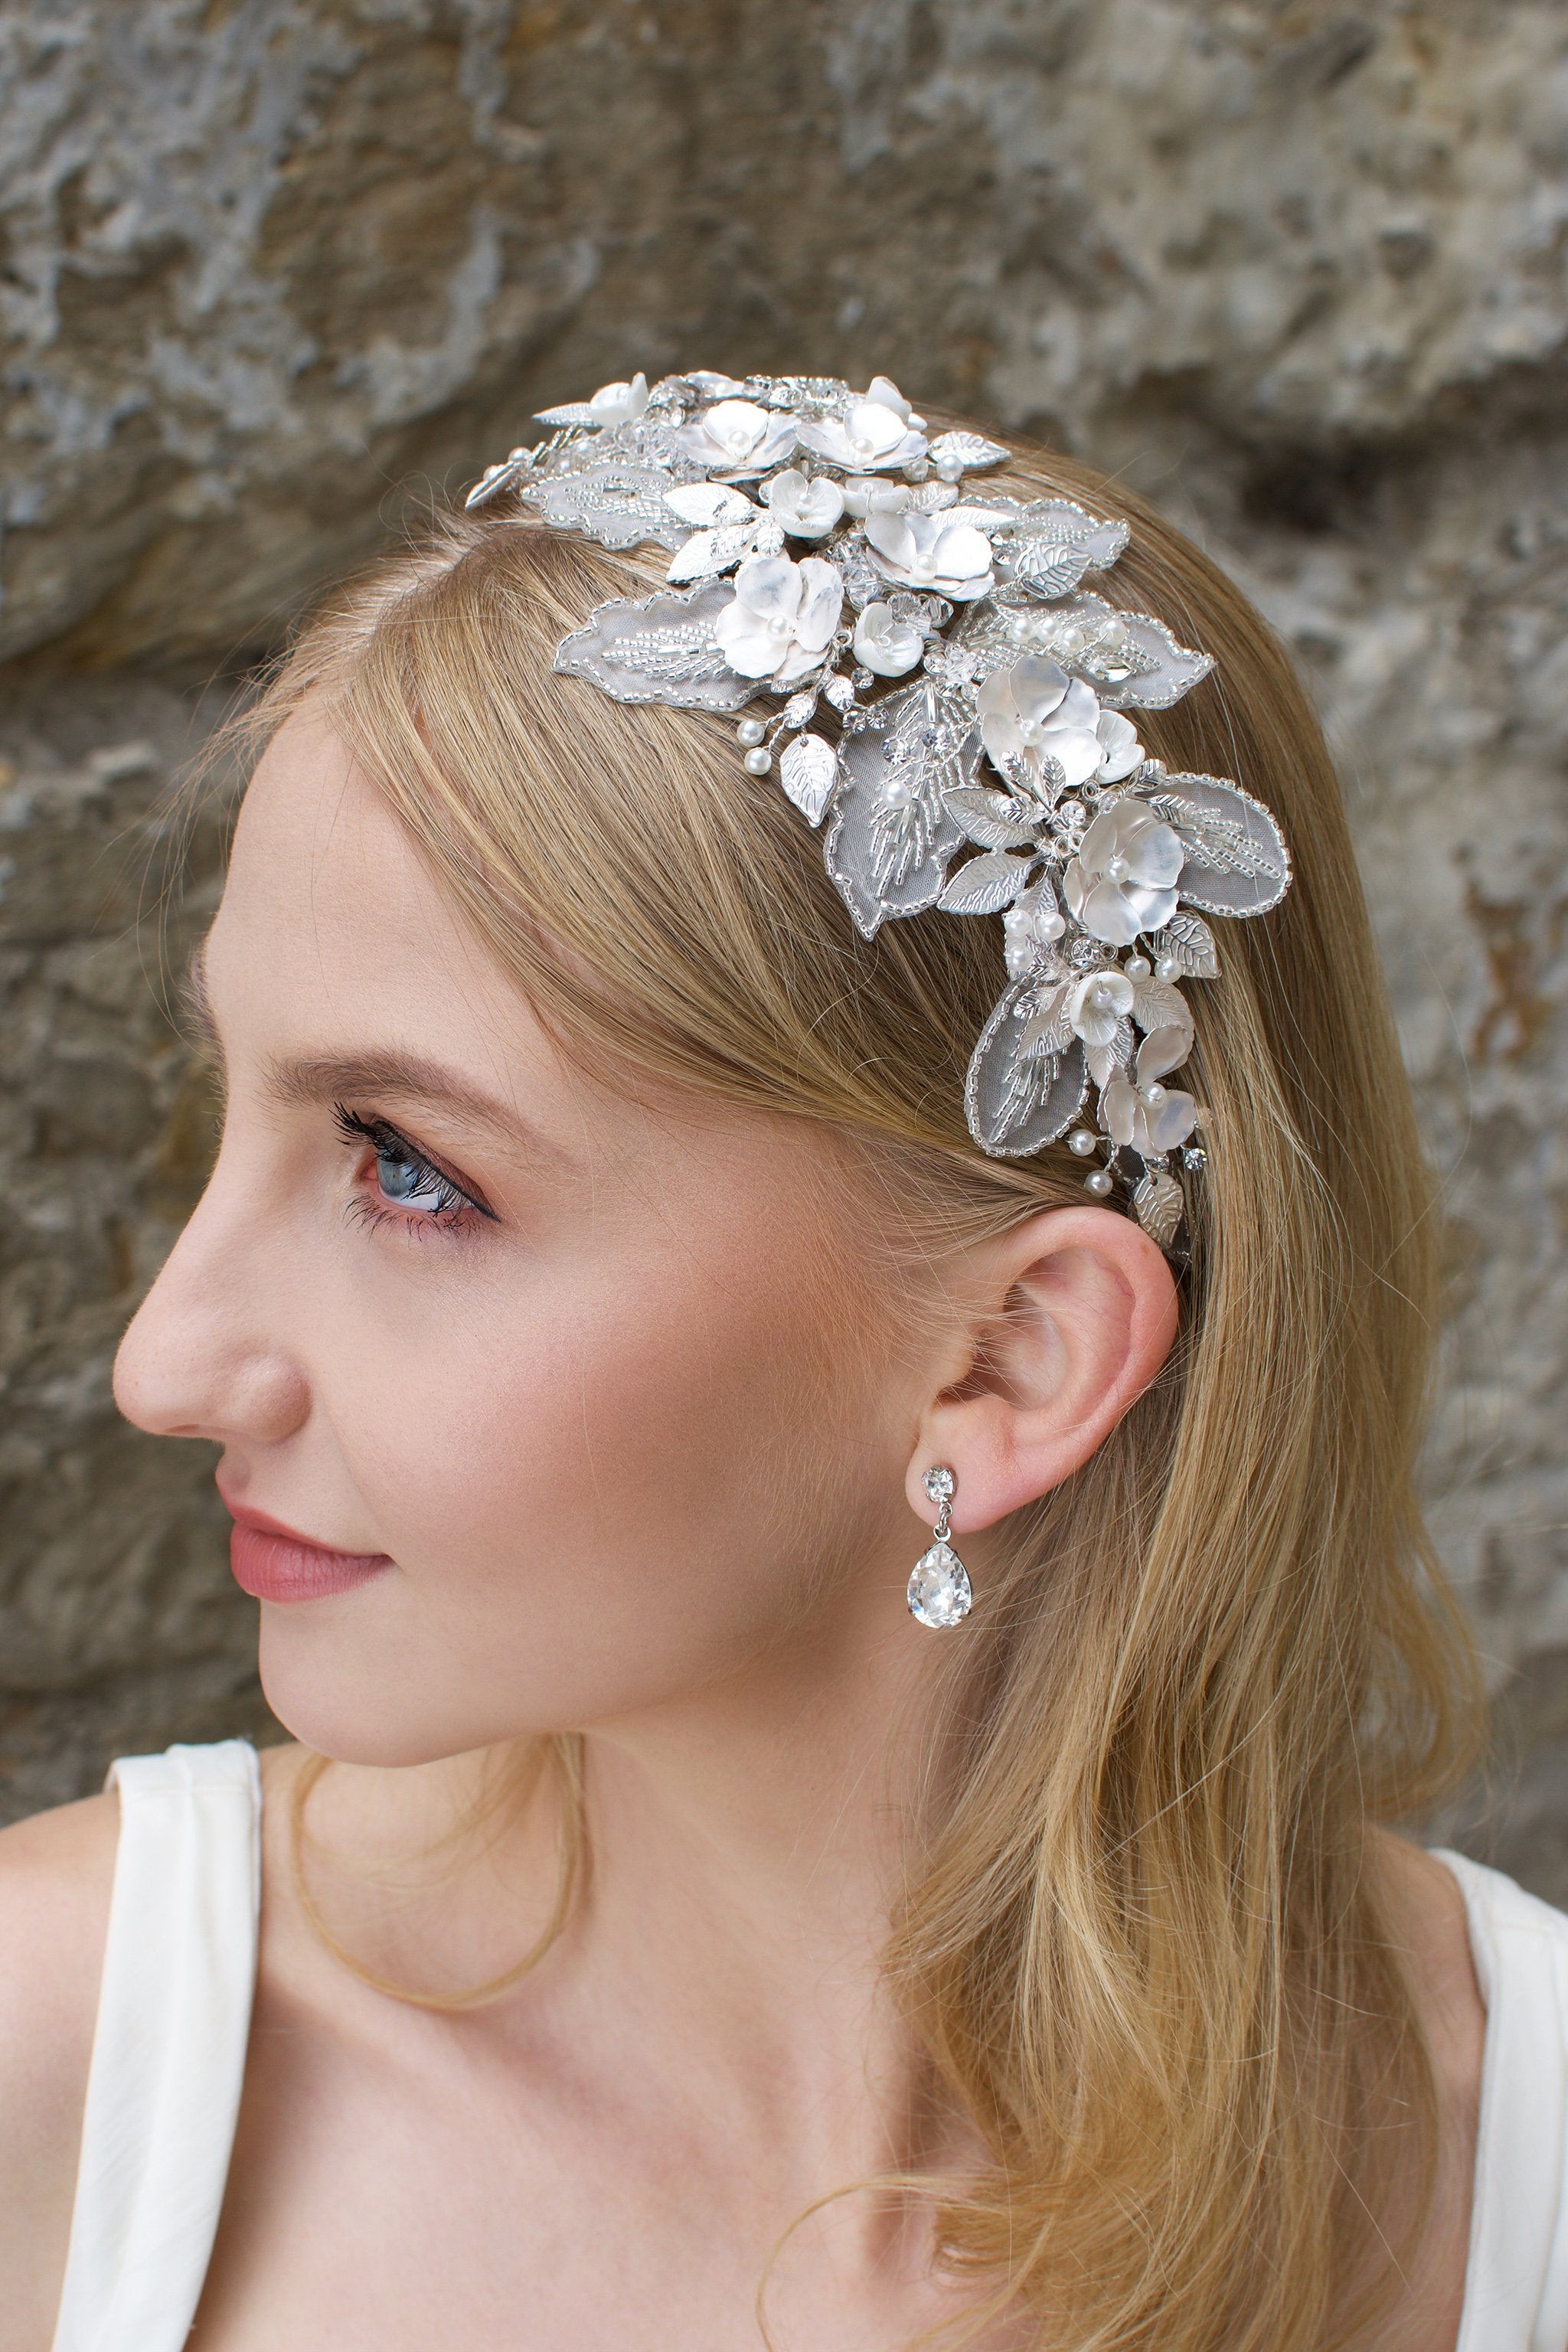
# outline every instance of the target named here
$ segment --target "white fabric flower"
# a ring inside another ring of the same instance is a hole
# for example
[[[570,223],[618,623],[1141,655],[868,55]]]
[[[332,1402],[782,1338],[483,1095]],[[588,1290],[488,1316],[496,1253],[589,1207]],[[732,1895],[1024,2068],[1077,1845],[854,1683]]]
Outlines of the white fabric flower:
[[[699,420],[681,428],[675,437],[681,451],[716,473],[761,473],[794,450],[799,427],[794,414],[768,409],[745,399],[725,399],[705,412]]]
[[[537,413],[538,421],[555,425],[587,425],[598,429],[608,429],[640,417],[648,406],[648,389],[646,374],[640,372],[629,382],[616,382],[600,387],[586,403],[576,403]]]
[[[889,378],[874,377],[863,398],[852,403],[844,419],[827,418],[801,424],[800,436],[805,445],[848,472],[875,472],[900,467],[924,456],[929,446],[921,428],[923,422]]]
[[[1197,1107],[1194,1097],[1183,1091],[1156,1088],[1157,1100],[1151,1104],[1139,1087],[1123,1076],[1112,1078],[1101,1092],[1100,1108],[1104,1129],[1117,1145],[1130,1147],[1147,1160],[1173,1150],[1187,1140],[1195,1124]]]
[[[870,512],[901,513],[911,504],[912,493],[909,485],[883,480],[873,475],[853,475],[844,482],[845,509],[854,520],[864,520]]]
[[[877,566],[888,579],[936,592],[956,603],[970,602],[987,593],[994,584],[991,543],[983,532],[970,526],[952,523],[943,513],[870,513],[866,523],[866,536]]]
[[[857,660],[878,675],[889,677],[905,675],[921,661],[924,649],[924,635],[921,629],[896,617],[889,604],[879,600],[867,604],[858,616],[854,632],[853,647]]]
[[[1101,757],[1097,772],[1098,780],[1102,783],[1119,782],[1130,775],[1142,761],[1145,753],[1132,725],[1120,711],[1101,710],[1096,728],[1101,748]]]
[[[845,495],[838,484],[825,477],[809,479],[799,468],[790,467],[773,477],[763,486],[763,495],[784,531],[796,538],[817,540],[828,534],[845,512]]]
[[[833,564],[810,556],[796,563],[783,556],[755,556],[742,562],[734,578],[734,601],[719,614],[713,629],[732,669],[743,677],[771,679],[777,688],[791,685],[821,664],[839,620],[843,597],[841,574]]]
[[[1093,819],[1063,877],[1062,894],[1071,912],[1090,935],[1112,944],[1130,945],[1141,932],[1156,930],[1169,920],[1178,905],[1176,885],[1185,855],[1178,835],[1136,799],[1125,799]]]
[[[1043,656],[1028,656],[1005,669],[993,670],[982,684],[977,698],[984,747],[991,761],[1010,783],[1048,802],[1061,792],[1079,789],[1099,772],[1106,748],[1099,730],[1103,716],[1093,690]]]
[[[1064,1008],[1074,1032],[1089,1046],[1103,1047],[1112,1044],[1120,1024],[1131,1013],[1133,1001],[1132,984],[1116,969],[1101,969],[1086,973],[1074,982],[1068,989]]]

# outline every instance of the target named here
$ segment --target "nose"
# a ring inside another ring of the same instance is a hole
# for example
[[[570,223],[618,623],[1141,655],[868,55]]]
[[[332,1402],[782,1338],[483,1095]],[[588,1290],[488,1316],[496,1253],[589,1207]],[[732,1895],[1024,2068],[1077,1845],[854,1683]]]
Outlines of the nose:
[[[310,1411],[310,1389],[302,1369],[279,1331],[275,1318],[283,1267],[274,1255],[279,1245],[264,1234],[247,1230],[241,1200],[221,1156],[212,1181],[121,1342],[114,1367],[113,1390],[119,1411],[149,1433],[258,1444],[280,1443],[302,1425]]]

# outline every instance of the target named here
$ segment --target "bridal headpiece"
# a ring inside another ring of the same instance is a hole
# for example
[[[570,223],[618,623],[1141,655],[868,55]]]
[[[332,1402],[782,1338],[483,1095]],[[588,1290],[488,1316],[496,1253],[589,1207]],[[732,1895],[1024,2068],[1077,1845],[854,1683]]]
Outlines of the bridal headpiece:
[[[1123,610],[1080,584],[1116,564],[1128,530],[1055,497],[1024,502],[970,485],[1010,453],[971,431],[925,432],[923,420],[885,376],[858,394],[837,379],[698,374],[606,385],[589,401],[541,413],[549,437],[489,467],[467,501],[473,508],[510,491],[550,523],[619,550],[650,541],[670,551],[666,590],[604,604],[558,648],[556,669],[590,679],[613,698],[731,714],[782,701],[736,730],[747,771],[772,773],[824,841],[826,866],[861,933],[922,909],[1004,917],[1008,982],[974,1045],[964,1092],[970,1132],[988,1155],[1022,1158],[1060,1139],[1094,1166],[1085,1183],[1100,1198],[1124,1187],[1138,1220],[1164,1248],[1179,1247],[1185,1206],[1182,1174],[1203,1167],[1194,1097],[1164,1082],[1187,1060],[1194,1027],[1181,983],[1218,972],[1211,917],[1252,917],[1279,903],[1289,883],[1289,854],[1271,814],[1227,779],[1171,772],[1143,751],[1131,711],[1171,707],[1213,667],[1148,615]]]

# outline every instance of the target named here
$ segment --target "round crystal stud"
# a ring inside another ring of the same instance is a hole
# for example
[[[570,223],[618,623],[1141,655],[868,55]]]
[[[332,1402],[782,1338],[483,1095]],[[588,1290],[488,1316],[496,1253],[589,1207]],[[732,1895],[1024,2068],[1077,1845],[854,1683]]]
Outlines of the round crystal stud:
[[[851,682],[857,692],[863,693],[868,691],[875,683],[874,675],[870,670],[863,667],[857,667],[851,674]]]
[[[925,1471],[922,1480],[923,1489],[929,1500],[937,1503],[952,1498],[955,1491],[955,1475],[947,1465],[936,1465]]]
[[[907,1599],[910,1612],[921,1623],[934,1629],[947,1629],[959,1623],[969,1613],[973,1601],[970,1580],[962,1561],[946,1542],[933,1543],[918,1560],[909,1580]]]

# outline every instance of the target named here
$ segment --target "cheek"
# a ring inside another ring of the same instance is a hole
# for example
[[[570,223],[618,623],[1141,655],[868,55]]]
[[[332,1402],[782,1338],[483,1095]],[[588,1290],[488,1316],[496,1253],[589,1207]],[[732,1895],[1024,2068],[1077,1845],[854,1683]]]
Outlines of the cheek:
[[[775,1249],[764,1268],[709,1251],[697,1276],[689,1256],[599,1259],[592,1282],[533,1273],[518,1293],[432,1314],[417,1342],[361,1349],[331,1379],[335,1440],[401,1576],[364,1591],[357,1672],[403,1684],[416,1659],[422,1700],[469,1717],[455,1746],[590,1720],[655,1701],[737,1663],[808,1608],[868,1531],[855,1525],[868,1455],[889,1454],[872,1488],[900,1498],[903,1463],[870,1425],[838,1285],[779,1275],[790,1253]]]

